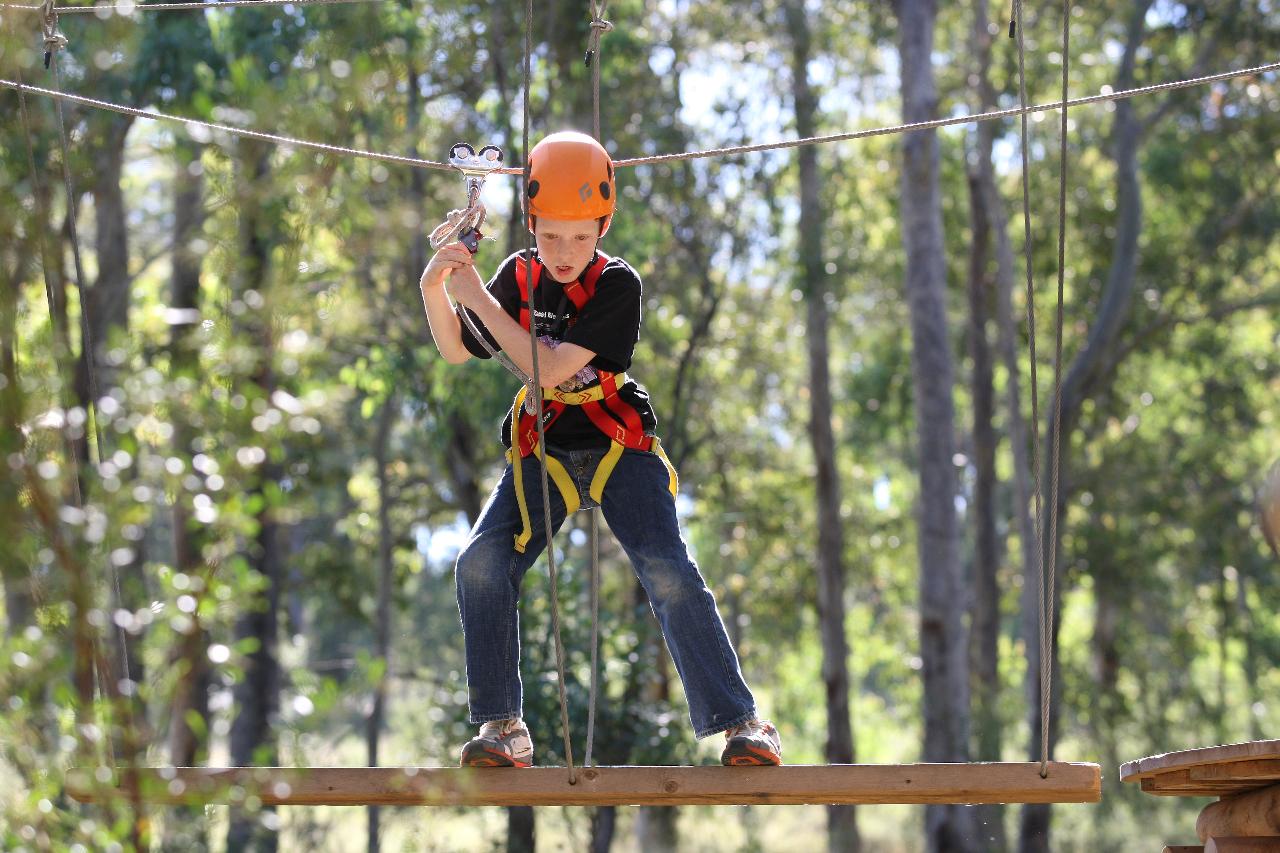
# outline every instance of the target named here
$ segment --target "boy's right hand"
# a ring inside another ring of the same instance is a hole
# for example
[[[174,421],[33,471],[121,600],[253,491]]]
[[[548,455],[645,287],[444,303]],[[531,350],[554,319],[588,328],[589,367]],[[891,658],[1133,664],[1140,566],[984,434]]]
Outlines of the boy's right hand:
[[[473,265],[473,257],[470,251],[460,242],[455,242],[442,247],[431,259],[423,273],[420,284],[423,289],[442,286],[445,280],[457,269]]]

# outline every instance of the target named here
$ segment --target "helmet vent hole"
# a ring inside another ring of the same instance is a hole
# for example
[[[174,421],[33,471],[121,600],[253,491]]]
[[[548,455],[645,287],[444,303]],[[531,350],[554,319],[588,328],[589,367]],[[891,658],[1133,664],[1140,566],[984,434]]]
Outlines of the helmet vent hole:
[[[534,180],[529,183],[528,190],[528,197],[533,198],[539,193],[540,186],[538,181]]]
[[[599,186],[600,193],[603,198],[607,200],[610,198],[610,190],[609,186],[607,182],[601,182]]]

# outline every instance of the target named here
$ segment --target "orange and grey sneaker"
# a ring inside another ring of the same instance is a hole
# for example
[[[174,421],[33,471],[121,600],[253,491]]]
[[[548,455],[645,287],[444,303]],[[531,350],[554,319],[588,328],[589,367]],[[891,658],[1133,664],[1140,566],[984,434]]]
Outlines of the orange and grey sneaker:
[[[725,731],[727,742],[721,757],[722,764],[726,766],[776,766],[782,764],[782,753],[779,734],[772,722],[753,719]]]
[[[482,724],[479,734],[462,747],[460,765],[474,767],[528,767],[532,766],[533,746],[527,725],[519,718],[486,722]]]

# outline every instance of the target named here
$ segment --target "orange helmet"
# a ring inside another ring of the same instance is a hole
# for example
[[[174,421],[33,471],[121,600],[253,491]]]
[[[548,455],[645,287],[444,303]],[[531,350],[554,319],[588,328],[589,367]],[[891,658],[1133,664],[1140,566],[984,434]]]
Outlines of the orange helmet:
[[[608,230],[616,205],[613,164],[604,147],[592,137],[579,132],[565,131],[548,135],[531,150],[529,157],[528,207],[528,228],[534,230],[534,217],[541,216],[561,220],[604,219],[601,230],[601,237]]]

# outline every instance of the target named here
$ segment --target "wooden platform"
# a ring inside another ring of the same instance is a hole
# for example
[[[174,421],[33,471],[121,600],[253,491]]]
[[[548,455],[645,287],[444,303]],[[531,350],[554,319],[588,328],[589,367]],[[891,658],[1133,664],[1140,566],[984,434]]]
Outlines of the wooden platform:
[[[1161,796],[1231,796],[1280,783],[1280,740],[1267,740],[1198,748],[1152,756],[1123,764],[1120,769],[1121,781],[1139,783],[1144,792]]]
[[[749,767],[599,767],[579,770],[577,784],[569,785],[567,770],[556,766],[522,769],[424,768],[149,768],[138,771],[142,799],[156,803],[241,803],[253,797],[263,805],[366,805],[535,806],[801,804],[1098,803],[1101,793],[1100,766],[1094,763],[1050,763],[1047,779],[1040,776],[1038,763],[1003,763]],[[117,778],[98,785],[88,770],[71,770],[67,778],[67,793],[83,802],[126,795]]]

